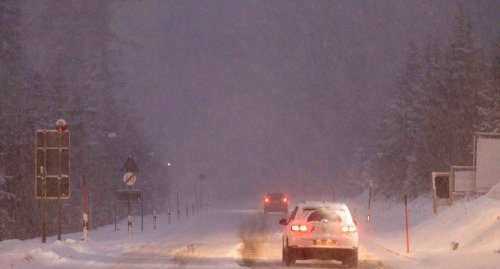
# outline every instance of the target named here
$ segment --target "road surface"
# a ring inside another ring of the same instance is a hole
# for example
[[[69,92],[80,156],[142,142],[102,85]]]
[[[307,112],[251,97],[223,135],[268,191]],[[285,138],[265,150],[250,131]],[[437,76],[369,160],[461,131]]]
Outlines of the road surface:
[[[182,268],[191,269],[214,268],[249,268],[268,269],[291,268],[285,266],[281,260],[281,227],[278,223],[279,219],[284,217],[280,214],[264,214],[260,211],[254,210],[227,210],[223,211],[207,211],[189,221],[177,235],[166,240],[157,240],[151,243],[136,243],[128,246],[128,251],[115,258],[109,260],[109,265],[103,268]],[[375,256],[364,248],[361,243],[359,254],[359,268],[389,268]],[[330,261],[308,260],[310,261],[297,261],[293,268],[345,268],[340,262]]]

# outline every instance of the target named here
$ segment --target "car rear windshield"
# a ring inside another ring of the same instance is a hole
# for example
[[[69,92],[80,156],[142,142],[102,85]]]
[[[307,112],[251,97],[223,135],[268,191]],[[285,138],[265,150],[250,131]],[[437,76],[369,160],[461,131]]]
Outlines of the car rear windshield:
[[[272,200],[279,200],[285,195],[282,193],[270,193],[269,195]]]
[[[334,210],[327,208],[320,208],[316,210],[311,212],[307,218],[307,222],[317,221],[321,221],[326,220],[334,222],[341,222],[342,220],[341,216],[334,211]]]

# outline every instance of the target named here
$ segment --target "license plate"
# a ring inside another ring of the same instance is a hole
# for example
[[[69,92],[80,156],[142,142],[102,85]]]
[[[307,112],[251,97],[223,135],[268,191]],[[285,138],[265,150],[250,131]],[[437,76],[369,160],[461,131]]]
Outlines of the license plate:
[[[313,244],[319,246],[333,246],[335,245],[335,241],[330,239],[326,240],[318,239],[317,240],[313,240]]]

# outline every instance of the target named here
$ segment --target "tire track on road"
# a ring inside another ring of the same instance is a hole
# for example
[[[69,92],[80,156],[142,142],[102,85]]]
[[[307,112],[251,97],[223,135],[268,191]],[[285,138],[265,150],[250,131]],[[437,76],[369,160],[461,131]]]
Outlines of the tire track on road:
[[[284,265],[281,260],[282,238],[281,226],[278,223],[280,215],[267,215],[259,213],[242,224],[239,230],[239,236],[242,242],[240,249],[240,258],[241,256],[240,266],[249,268],[260,269],[278,269],[291,268]],[[359,251],[359,263],[358,268],[367,269],[393,269],[386,265],[375,255],[367,250],[361,245]],[[293,268],[347,268],[339,262],[332,261],[308,260],[310,261],[298,261]]]

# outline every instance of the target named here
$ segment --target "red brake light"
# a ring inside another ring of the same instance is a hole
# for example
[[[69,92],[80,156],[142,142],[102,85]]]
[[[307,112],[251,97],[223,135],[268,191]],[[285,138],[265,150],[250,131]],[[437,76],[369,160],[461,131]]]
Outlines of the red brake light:
[[[265,197],[264,200],[265,203],[267,203],[271,200],[267,197]]]
[[[288,201],[287,197],[285,197],[281,200],[285,203]]]

